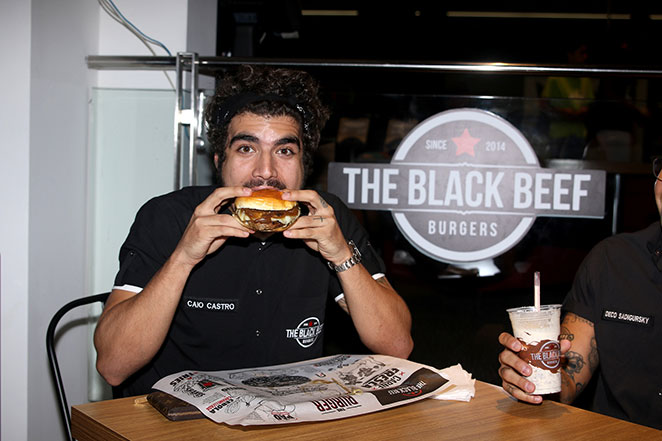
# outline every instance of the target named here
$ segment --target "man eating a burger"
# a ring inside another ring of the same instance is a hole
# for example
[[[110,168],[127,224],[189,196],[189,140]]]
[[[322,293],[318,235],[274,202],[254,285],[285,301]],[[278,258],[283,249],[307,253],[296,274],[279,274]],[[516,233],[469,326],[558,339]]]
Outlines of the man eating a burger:
[[[305,72],[243,65],[236,73],[222,78],[206,109],[208,132],[220,187],[189,187],[152,199],[141,208],[120,251],[120,270],[95,332],[98,371],[116,390],[116,395],[130,396],[149,392],[153,384],[163,376],[186,369],[221,370],[288,363],[322,356],[326,299],[330,296],[348,313],[364,346],[377,353],[407,358],[414,346],[410,335],[411,319],[407,306],[384,277],[384,265],[368,241],[367,234],[350,210],[333,194],[303,189],[328,111],[319,100],[317,83]]]

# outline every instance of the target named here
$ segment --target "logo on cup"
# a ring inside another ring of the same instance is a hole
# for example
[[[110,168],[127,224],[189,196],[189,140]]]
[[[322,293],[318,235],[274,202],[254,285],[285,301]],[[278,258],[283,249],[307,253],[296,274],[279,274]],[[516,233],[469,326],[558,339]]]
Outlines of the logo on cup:
[[[533,366],[556,373],[560,366],[560,346],[558,341],[548,340],[543,340],[540,342],[530,344],[526,344],[522,339],[518,339],[522,345],[522,350],[518,353],[519,357],[525,361],[530,365]]]

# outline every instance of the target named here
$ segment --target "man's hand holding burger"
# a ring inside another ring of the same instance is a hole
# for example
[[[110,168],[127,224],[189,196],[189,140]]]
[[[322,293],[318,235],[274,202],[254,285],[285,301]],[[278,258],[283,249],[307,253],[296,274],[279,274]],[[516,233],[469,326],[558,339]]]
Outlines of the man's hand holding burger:
[[[202,203],[197,206],[181,239],[173,255],[179,261],[194,266],[208,255],[219,249],[229,237],[248,237],[252,231],[236,222],[229,214],[217,214],[222,208],[226,204],[234,198],[251,195],[251,190],[244,187],[221,187],[214,190]]]
[[[353,255],[337,222],[333,208],[316,192],[312,190],[285,190],[282,197],[286,200],[298,201],[305,204],[309,211],[308,215],[300,217],[289,229],[283,232],[284,237],[295,239],[301,239],[311,248],[320,253],[323,258],[337,265],[347,260]]]

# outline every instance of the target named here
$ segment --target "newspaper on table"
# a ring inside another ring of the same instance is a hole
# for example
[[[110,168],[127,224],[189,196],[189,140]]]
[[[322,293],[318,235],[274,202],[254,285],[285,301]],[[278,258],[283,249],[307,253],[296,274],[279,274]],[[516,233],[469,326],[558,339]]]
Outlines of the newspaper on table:
[[[195,371],[184,371],[161,378],[153,387],[194,405],[207,417],[216,422],[234,425],[262,425],[338,419],[377,411],[413,402],[440,392],[444,387],[452,385],[436,369],[419,363],[384,355],[336,355],[301,362],[272,366],[211,372]]]

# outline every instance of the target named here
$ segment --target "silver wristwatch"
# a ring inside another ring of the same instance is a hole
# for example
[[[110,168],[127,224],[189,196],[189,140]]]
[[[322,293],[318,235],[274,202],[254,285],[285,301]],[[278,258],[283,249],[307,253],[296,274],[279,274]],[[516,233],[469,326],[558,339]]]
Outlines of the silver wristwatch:
[[[332,262],[327,262],[330,268],[336,272],[342,272],[347,270],[352,267],[361,262],[361,254],[358,248],[351,239],[348,243],[352,249],[352,255],[350,258],[339,265],[335,266]]]

